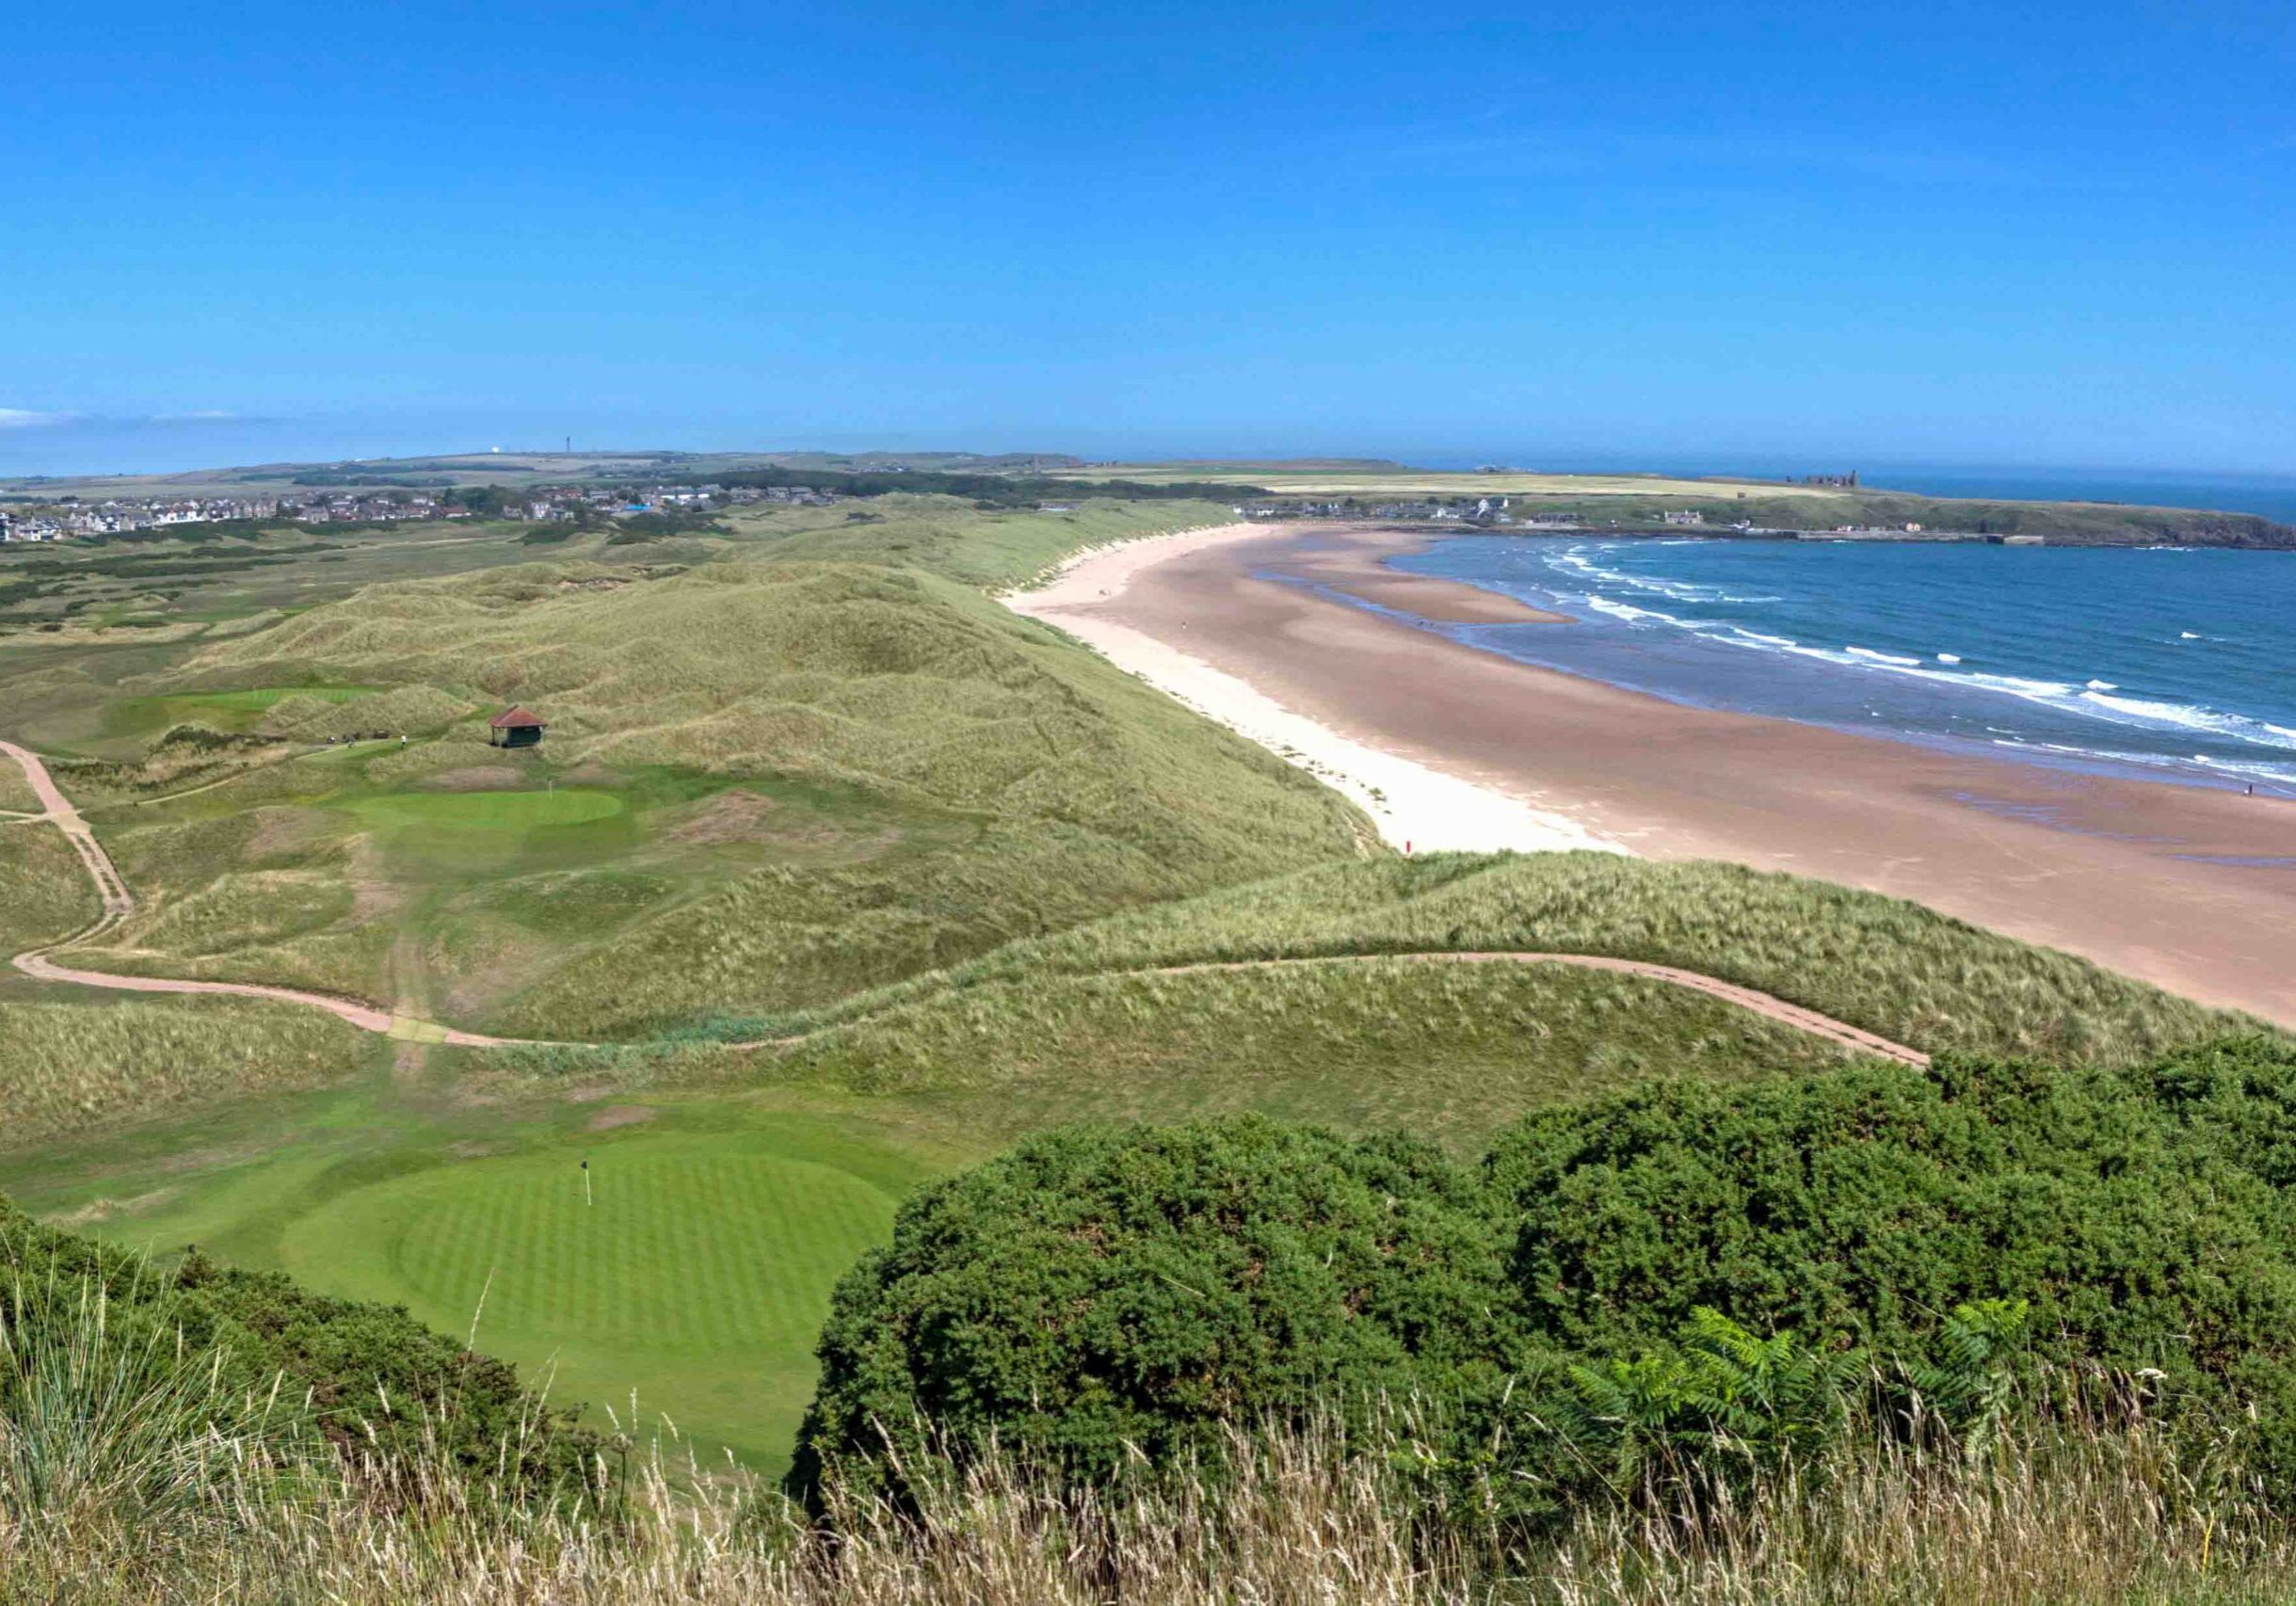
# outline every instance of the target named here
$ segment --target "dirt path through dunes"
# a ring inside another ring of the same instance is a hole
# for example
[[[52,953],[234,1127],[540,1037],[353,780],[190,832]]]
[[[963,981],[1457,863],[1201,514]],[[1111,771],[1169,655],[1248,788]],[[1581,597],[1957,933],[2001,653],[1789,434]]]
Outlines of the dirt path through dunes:
[[[464,1032],[381,1010],[362,1003],[318,993],[263,985],[114,974],[75,970],[54,963],[44,948],[14,956],[13,968],[36,979],[138,993],[220,994],[264,998],[322,1009],[361,1029],[419,1041],[479,1047],[506,1046],[523,1041]],[[136,903],[95,833],[56,785],[40,756],[13,743],[0,741],[0,752],[21,767],[45,812],[41,817],[57,827],[72,844],[96,887],[103,904],[103,917],[71,940],[84,940],[106,931],[134,911]]]
[[[17,955],[12,962],[18,971],[40,980],[139,993],[218,994],[266,999],[320,1008],[363,1030],[400,1037],[409,1041],[475,1047],[513,1046],[529,1041],[465,1032],[391,1013],[360,1002],[319,993],[264,985],[130,975],[82,971],[56,965],[40,951]]]
[[[17,762],[43,810],[43,817],[55,824],[72,844],[96,885],[108,924],[133,911],[136,904],[108,856],[78,811],[54,782],[43,763],[36,754],[12,743],[0,740],[0,752]]]
[[[1492,962],[1565,965],[1634,975],[1700,991],[1851,1050],[1917,1066],[1927,1066],[1929,1055],[1768,994],[1698,972],[1654,963],[1605,956],[1525,951],[1478,952],[1436,951],[1208,963],[1154,968],[1147,973],[1167,974],[1334,963],[1363,964],[1380,961]],[[404,1041],[468,1047],[538,1046],[538,1040],[505,1038],[454,1029],[350,999],[267,985],[116,974],[77,970],[55,964],[44,947],[14,956],[14,968],[39,980],[147,994],[218,994],[266,999],[322,1009],[362,1030],[393,1036]],[[0,752],[20,764],[52,822],[72,840],[104,902],[103,918],[71,940],[100,935],[134,910],[135,901],[91,829],[56,787],[38,754],[0,740]],[[764,1049],[800,1042],[811,1033],[728,1048]],[[592,1047],[604,1045],[559,1044],[548,1046]]]
[[[1615,972],[1671,984],[1722,999],[1761,1017],[1833,1041],[1848,1049],[1925,1068],[1932,1056],[1779,998],[1703,973],[1663,964],[1607,956],[1529,951],[1433,951],[1393,955],[1376,954],[1311,958],[1212,962],[1162,968],[1153,973],[1179,974],[1200,972],[1263,969],[1276,966],[1324,963],[1364,964],[1389,959],[1469,963],[1550,964]]]

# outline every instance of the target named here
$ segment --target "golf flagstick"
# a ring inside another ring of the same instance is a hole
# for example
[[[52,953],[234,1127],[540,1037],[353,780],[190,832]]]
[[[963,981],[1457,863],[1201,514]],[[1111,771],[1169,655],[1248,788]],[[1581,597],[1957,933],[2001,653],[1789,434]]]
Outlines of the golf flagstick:
[[[586,1207],[594,1205],[591,1190],[590,1171],[587,1160],[586,1156],[581,1162],[581,1167],[585,1188]]]

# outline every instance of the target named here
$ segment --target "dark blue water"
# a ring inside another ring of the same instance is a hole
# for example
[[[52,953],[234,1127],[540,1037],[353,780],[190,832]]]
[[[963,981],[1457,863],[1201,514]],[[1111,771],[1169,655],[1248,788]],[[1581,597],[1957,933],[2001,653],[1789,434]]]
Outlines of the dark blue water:
[[[1449,538],[1397,567],[1481,585],[1575,617],[1572,625],[1441,625],[1461,639],[1519,659],[1686,701],[2059,763],[2132,768],[2157,778],[2296,794],[2296,553],[2178,549],[2008,548],[1984,545],[1506,537]]]

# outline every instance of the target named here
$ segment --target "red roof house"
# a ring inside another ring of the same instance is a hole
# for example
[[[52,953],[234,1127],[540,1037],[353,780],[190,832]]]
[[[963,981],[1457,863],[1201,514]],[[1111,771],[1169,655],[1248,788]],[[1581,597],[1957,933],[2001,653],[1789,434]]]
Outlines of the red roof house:
[[[536,745],[541,740],[547,722],[529,710],[514,705],[492,718],[490,723],[490,746],[513,747]]]

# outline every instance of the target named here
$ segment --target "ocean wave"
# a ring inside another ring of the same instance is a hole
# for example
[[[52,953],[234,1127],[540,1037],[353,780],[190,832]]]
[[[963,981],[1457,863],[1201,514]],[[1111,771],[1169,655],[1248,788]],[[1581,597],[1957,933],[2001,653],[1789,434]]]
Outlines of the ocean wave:
[[[2192,730],[2258,747],[2296,751],[2296,732],[2266,722],[2197,705],[2111,696],[2091,690],[2082,694],[2081,701],[2099,706],[2124,720]]]
[[[2100,676],[2051,678],[1992,672],[1970,667],[1957,651],[1914,654],[1858,644],[1840,646],[1807,645],[1782,631],[1801,628],[1810,620],[1764,612],[1743,621],[1708,617],[1727,603],[1769,601],[1733,588],[1627,572],[1600,561],[1614,547],[1578,543],[1563,550],[1546,549],[1547,564],[1558,589],[1580,592],[1586,610],[1635,627],[1667,627],[1750,650],[1804,658],[1866,673],[1906,677],[1938,689],[2012,698],[2097,730],[2094,748],[2080,733],[2012,720],[2022,735],[2068,734],[2077,745],[2064,753],[2113,763],[2190,765],[2189,737],[2199,734],[2223,754],[2207,760],[2220,768],[2240,760],[2241,747],[2278,755],[2296,753],[2296,723],[2231,713],[2189,697],[2129,695],[2119,683]],[[2166,645],[2231,639],[2189,629],[2152,638]],[[1984,710],[1955,710],[1950,702],[1943,710],[1950,721],[1983,722]],[[2150,755],[2111,751],[2126,745],[2157,748]],[[1896,634],[1897,626],[1846,624]],[[2116,740],[2106,733],[2115,725],[2129,733]],[[2070,638],[2056,645],[2078,651]],[[1916,717],[1920,724],[1937,716],[1933,713]],[[2115,666],[2127,673],[2142,666]]]
[[[1597,611],[1630,623],[1651,620],[1687,628],[1690,622],[1659,610],[1645,608],[1601,596],[1590,596],[1585,599],[1585,605]]]
[[[2093,763],[2100,763],[2138,768],[2185,770],[2195,764],[2212,773],[2280,783],[2296,782],[2296,765],[2240,761],[2202,754],[2186,755],[2077,746],[2071,744],[1995,737],[1990,744],[1995,747],[2063,757]]]
[[[1622,588],[1646,595],[1660,596],[1675,602],[1756,603],[1784,601],[1776,595],[1733,593],[1718,586],[1634,573],[1609,568],[1593,561],[1582,548],[1573,547],[1547,555],[1547,566],[1583,583]]]

